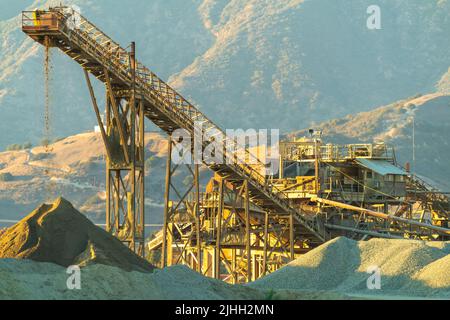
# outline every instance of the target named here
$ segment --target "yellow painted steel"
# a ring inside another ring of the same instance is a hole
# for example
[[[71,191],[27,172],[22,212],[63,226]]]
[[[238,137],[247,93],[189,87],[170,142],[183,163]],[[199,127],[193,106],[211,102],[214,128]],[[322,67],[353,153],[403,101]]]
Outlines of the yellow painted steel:
[[[34,26],[40,26],[41,24],[40,15],[40,11],[38,10],[34,10],[32,13],[33,22]]]

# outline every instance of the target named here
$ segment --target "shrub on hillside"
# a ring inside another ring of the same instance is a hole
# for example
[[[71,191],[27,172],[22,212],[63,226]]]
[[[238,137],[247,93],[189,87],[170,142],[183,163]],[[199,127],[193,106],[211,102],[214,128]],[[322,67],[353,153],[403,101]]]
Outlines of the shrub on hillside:
[[[33,145],[29,142],[27,142],[22,145],[20,144],[13,144],[9,145],[6,147],[6,151],[18,151],[26,149],[30,149],[32,146]]]
[[[13,180],[14,178],[12,174],[10,173],[0,173],[0,181],[3,182],[8,182]]]
[[[51,144],[51,143],[50,139],[45,138],[41,140],[40,143],[41,146],[47,146]]]
[[[6,147],[6,151],[18,151],[23,149],[22,145],[18,144],[11,144]]]

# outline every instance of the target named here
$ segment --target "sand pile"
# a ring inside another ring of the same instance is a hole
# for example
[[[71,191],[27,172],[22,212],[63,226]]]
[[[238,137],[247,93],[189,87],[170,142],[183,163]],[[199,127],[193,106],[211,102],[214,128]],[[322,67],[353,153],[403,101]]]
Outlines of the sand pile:
[[[373,239],[365,242],[358,242],[344,238],[337,238],[313,250],[279,270],[251,284],[251,287],[271,289],[304,290],[324,290],[358,295],[393,296],[443,298],[450,298],[450,242],[428,242],[404,240]],[[368,273],[369,267],[376,266],[380,268],[381,276],[381,290],[368,290],[367,285],[367,279],[374,273]]]
[[[42,262],[50,262],[66,267],[70,265],[77,265],[84,266],[95,263],[113,266],[129,271],[150,272],[155,268],[146,261],[135,254],[114,237],[95,225],[77,210],[65,199],[59,198],[52,204],[44,204],[30,214],[15,225],[9,228],[0,235],[0,258],[29,259]]]

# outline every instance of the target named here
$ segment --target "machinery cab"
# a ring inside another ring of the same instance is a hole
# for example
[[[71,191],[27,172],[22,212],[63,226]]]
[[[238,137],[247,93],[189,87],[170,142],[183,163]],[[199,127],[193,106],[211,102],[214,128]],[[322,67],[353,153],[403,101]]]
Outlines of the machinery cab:
[[[59,26],[58,12],[38,10],[33,11],[29,11],[23,12],[22,16],[23,24],[23,30],[26,31],[44,31],[42,30],[53,31],[58,30]]]

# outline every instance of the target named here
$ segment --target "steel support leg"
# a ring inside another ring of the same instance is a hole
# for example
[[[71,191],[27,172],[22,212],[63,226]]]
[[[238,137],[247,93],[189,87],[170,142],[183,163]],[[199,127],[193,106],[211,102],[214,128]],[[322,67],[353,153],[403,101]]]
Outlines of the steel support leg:
[[[224,192],[224,181],[221,179],[219,187],[219,194],[217,214],[216,229],[216,237],[215,260],[215,270],[214,274],[216,279],[220,279],[220,272],[221,250],[222,227],[223,210],[223,208],[224,198],[223,200]]]
[[[145,227],[144,223],[145,211],[144,179],[145,175],[144,170],[144,106],[141,98],[138,109],[136,105],[138,100],[134,86],[131,90],[120,90],[114,87],[105,69],[106,87],[106,106],[105,111],[106,119],[105,124],[102,118],[88,72],[84,70],[85,77],[91,100],[105,148],[106,158],[106,230],[128,245],[132,250],[141,256],[145,256]],[[113,107],[114,113],[110,112]]]
[[[289,239],[290,253],[290,257],[291,261],[295,259],[294,252],[294,247],[295,243],[294,236],[294,218],[292,212],[289,216]]]
[[[165,183],[164,206],[163,229],[163,236],[161,256],[161,267],[164,268],[167,264],[166,260],[167,242],[167,232],[169,219],[171,215],[171,208],[169,205],[170,188],[171,180],[171,166],[172,144],[172,140],[170,135],[168,138],[168,148],[167,152],[166,171]]]
[[[248,182],[246,179],[244,182],[244,198],[245,220],[245,234],[246,232],[245,241],[246,252],[247,264],[247,282],[250,282],[252,278],[251,265],[251,233],[249,205],[249,197]]]
[[[269,241],[268,236],[268,232],[269,216],[268,212],[265,213],[264,230],[264,240],[263,259],[263,269],[262,276],[264,276],[266,275],[268,270],[267,265],[267,259],[268,241]]]

